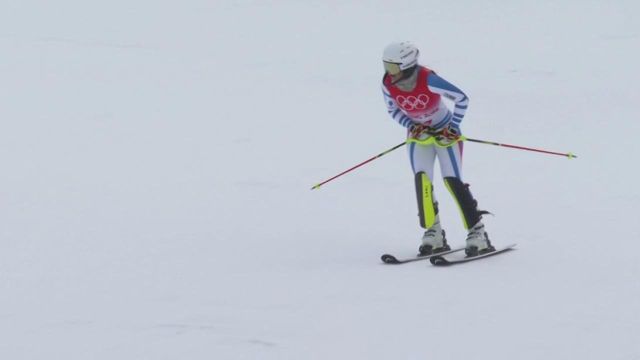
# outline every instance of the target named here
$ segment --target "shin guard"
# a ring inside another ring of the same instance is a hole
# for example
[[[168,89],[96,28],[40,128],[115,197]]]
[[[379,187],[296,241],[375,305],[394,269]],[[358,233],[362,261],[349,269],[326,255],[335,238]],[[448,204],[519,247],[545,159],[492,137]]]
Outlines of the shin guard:
[[[434,225],[438,211],[437,204],[434,200],[433,195],[433,186],[427,174],[423,172],[419,172],[415,174],[415,183],[420,223],[421,227],[426,229],[430,228]]]
[[[478,223],[481,219],[482,215],[490,213],[486,211],[479,211],[477,208],[477,202],[473,197],[469,189],[469,185],[464,183],[458,177],[445,177],[444,180],[446,186],[458,205],[465,227],[468,230]]]

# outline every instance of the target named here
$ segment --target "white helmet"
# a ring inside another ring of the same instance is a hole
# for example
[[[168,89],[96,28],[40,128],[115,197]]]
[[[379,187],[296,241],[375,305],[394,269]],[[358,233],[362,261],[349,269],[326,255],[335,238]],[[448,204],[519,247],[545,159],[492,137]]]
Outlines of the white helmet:
[[[394,42],[385,47],[383,54],[383,62],[385,71],[391,75],[397,75],[402,71],[417,65],[419,53],[419,50],[412,44],[408,42]]]

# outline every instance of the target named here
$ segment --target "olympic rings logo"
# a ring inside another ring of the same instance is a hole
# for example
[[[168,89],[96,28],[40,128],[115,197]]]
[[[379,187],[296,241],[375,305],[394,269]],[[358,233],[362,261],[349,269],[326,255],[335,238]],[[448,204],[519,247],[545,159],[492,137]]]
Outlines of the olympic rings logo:
[[[417,110],[422,110],[426,109],[429,102],[429,97],[423,93],[418,96],[408,96],[406,97],[401,95],[396,97],[396,101],[401,108],[408,111]]]

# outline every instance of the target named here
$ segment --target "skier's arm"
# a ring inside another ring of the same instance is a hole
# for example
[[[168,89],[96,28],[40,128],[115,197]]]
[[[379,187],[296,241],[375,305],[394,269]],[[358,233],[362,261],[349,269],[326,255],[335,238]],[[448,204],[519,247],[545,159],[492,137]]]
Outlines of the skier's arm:
[[[461,90],[433,72],[429,74],[427,82],[428,84],[429,90],[455,102],[455,107],[452,119],[453,125],[458,128],[463,119],[467,109],[469,101],[468,97]]]
[[[399,109],[395,101],[391,97],[389,92],[383,83],[382,89],[385,102],[388,112],[394,120],[404,127],[409,128],[415,123]]]

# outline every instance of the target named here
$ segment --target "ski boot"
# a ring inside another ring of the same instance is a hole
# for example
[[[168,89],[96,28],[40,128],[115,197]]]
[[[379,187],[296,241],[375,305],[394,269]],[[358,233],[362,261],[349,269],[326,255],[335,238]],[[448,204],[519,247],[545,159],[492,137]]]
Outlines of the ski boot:
[[[491,244],[487,232],[485,231],[483,223],[479,221],[473,227],[469,229],[468,235],[466,239],[466,247],[465,252],[467,257],[471,257],[476,256],[490,252],[495,251],[495,248]]]
[[[422,244],[419,248],[419,256],[425,256],[435,254],[446,251],[450,250],[450,246],[448,245],[446,240],[445,231],[441,228],[439,220],[436,217],[436,221],[431,228],[427,229],[424,234],[422,238]]]

